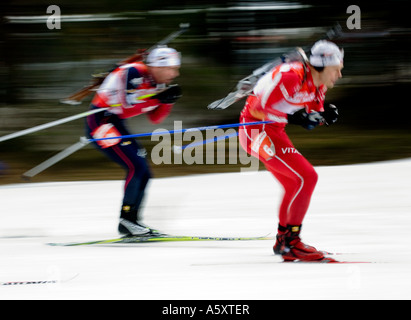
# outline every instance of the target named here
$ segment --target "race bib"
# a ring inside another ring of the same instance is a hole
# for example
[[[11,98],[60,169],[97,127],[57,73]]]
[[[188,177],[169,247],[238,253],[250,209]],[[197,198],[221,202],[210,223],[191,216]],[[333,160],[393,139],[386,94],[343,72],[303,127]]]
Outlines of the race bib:
[[[98,127],[98,128],[91,133],[92,137],[95,139],[109,138],[121,136],[120,132],[115,128],[113,124],[109,123],[108,123]],[[100,147],[105,148],[111,147],[117,144],[122,140],[120,139],[110,139],[106,140],[99,140],[95,142],[100,146]]]
[[[269,160],[274,157],[275,153],[275,147],[271,140],[267,135],[265,131],[262,131],[253,141],[251,144],[251,148],[253,152],[257,153],[260,157],[266,160]]]

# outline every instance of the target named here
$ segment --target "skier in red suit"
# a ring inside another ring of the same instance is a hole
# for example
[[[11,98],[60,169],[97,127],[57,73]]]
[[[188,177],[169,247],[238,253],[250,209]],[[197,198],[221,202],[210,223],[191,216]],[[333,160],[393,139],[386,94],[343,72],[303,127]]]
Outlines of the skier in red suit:
[[[174,49],[166,47],[157,47],[147,57],[146,63],[138,62],[124,65],[117,68],[109,74],[99,88],[91,103],[91,108],[110,108],[106,111],[87,116],[86,132],[88,137],[96,139],[126,135],[131,135],[125,125],[125,119],[143,114],[146,114],[151,122],[156,124],[162,122],[169,114],[173,105],[182,94],[179,85],[169,85],[178,75],[181,62],[180,54]],[[121,234],[128,235],[144,235],[156,232],[141,222],[139,211],[147,184],[152,175],[145,158],[146,152],[134,138],[118,139],[100,140],[93,143],[97,148],[114,161],[121,165],[126,171],[126,179],[118,229]]]
[[[323,40],[318,42],[312,47],[309,62],[295,62],[282,64],[274,68],[260,79],[248,99],[240,117],[240,122],[244,123],[265,120],[274,122],[269,124],[243,127],[239,130],[240,142],[243,148],[250,154],[258,158],[280,183],[284,189],[284,193],[279,211],[279,223],[274,252],[282,255],[284,261],[290,261],[299,260],[308,261],[325,259],[323,253],[314,248],[303,243],[300,237],[301,226],[309,205],[318,177],[313,167],[293,145],[285,131],[285,127],[288,123],[300,125],[309,130],[323,124],[331,125],[338,119],[338,110],[334,105],[324,106],[324,100],[327,89],[333,88],[337,80],[342,77],[341,71],[343,67],[343,52],[334,43]]]

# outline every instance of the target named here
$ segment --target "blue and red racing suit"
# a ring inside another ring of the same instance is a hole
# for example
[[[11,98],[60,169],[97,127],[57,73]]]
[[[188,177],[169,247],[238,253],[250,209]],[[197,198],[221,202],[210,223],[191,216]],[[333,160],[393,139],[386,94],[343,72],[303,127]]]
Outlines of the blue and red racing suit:
[[[174,104],[163,104],[153,96],[163,86],[157,85],[149,73],[146,65],[141,62],[122,65],[109,74],[101,85],[91,103],[91,109],[102,108],[109,108],[108,110],[88,116],[86,120],[86,133],[89,138],[98,138],[131,135],[125,125],[125,119],[146,113],[151,123],[160,123],[168,116]],[[126,171],[123,202],[122,208],[126,207],[138,210],[144,197],[144,192],[151,175],[148,164],[145,158],[146,152],[135,139],[112,139],[93,142],[96,147],[107,156],[122,166]]]

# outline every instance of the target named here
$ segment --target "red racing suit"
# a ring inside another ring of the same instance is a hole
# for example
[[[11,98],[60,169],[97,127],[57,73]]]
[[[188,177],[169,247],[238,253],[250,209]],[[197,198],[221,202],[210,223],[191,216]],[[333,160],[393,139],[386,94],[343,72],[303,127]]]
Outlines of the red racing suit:
[[[248,98],[245,106],[241,113],[240,119],[241,123],[260,121],[262,118],[255,118],[252,114],[264,115],[264,120],[275,122],[270,124],[240,127],[239,132],[240,143],[246,152],[258,158],[283,186],[284,193],[279,212],[279,224],[284,227],[288,225],[301,225],[308,208],[318,177],[313,167],[295,148],[285,132],[285,127],[288,122],[288,115],[305,108],[308,114],[313,111],[322,112],[326,90],[326,86],[315,87],[310,69],[299,62],[281,64],[262,77],[257,83],[252,94]]]

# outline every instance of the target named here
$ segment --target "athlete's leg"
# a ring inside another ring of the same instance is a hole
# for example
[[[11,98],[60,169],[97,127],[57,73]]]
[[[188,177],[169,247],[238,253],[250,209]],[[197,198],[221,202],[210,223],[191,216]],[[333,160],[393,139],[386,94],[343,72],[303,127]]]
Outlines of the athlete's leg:
[[[242,147],[250,154],[256,157],[265,164],[266,168],[273,174],[282,185],[284,189],[284,194],[280,208],[279,217],[281,225],[286,226],[287,224],[300,225],[302,222],[308,209],[312,194],[318,179],[317,174],[312,166],[295,148],[282,127],[274,127],[254,126],[251,128],[240,128],[239,136]]]
[[[142,150],[136,141],[132,140],[128,141],[126,141],[106,150],[102,150],[111,158],[122,166],[126,171],[122,209],[124,211],[132,212],[135,216],[131,217],[127,220],[138,221],[138,211],[142,202],[147,184],[151,176],[149,168],[141,150]]]
[[[132,139],[123,139],[110,147],[106,147],[97,142],[93,142],[94,146],[111,159],[120,165],[125,169],[126,173],[123,202],[122,207],[121,216],[131,221],[138,221],[138,211],[144,197],[144,193],[148,182],[151,177],[151,174],[145,156],[145,150],[140,146],[136,140]],[[99,113],[87,117],[87,121],[86,132],[87,136],[91,137],[95,131],[102,126],[109,124],[114,126],[119,135],[128,135],[130,134],[124,125],[123,121],[116,116],[109,113]]]
[[[308,210],[312,195],[319,177],[312,166],[301,154],[295,153],[287,155],[275,155],[274,158],[267,161],[263,160],[266,167],[276,178],[280,182],[284,189],[284,194],[280,208],[279,215],[279,222],[281,226],[292,225],[301,225]]]
[[[311,164],[296,150],[286,134],[281,128],[266,128],[266,131],[261,130],[255,134],[240,129],[240,142],[245,150],[250,154],[258,157],[283,186],[284,192],[279,214],[279,226],[275,244],[273,248],[276,254],[282,254],[284,261],[303,260],[318,260],[324,258],[323,253],[317,251],[314,247],[304,244],[299,237],[302,222],[308,209],[309,204],[318,178],[317,174]]]

